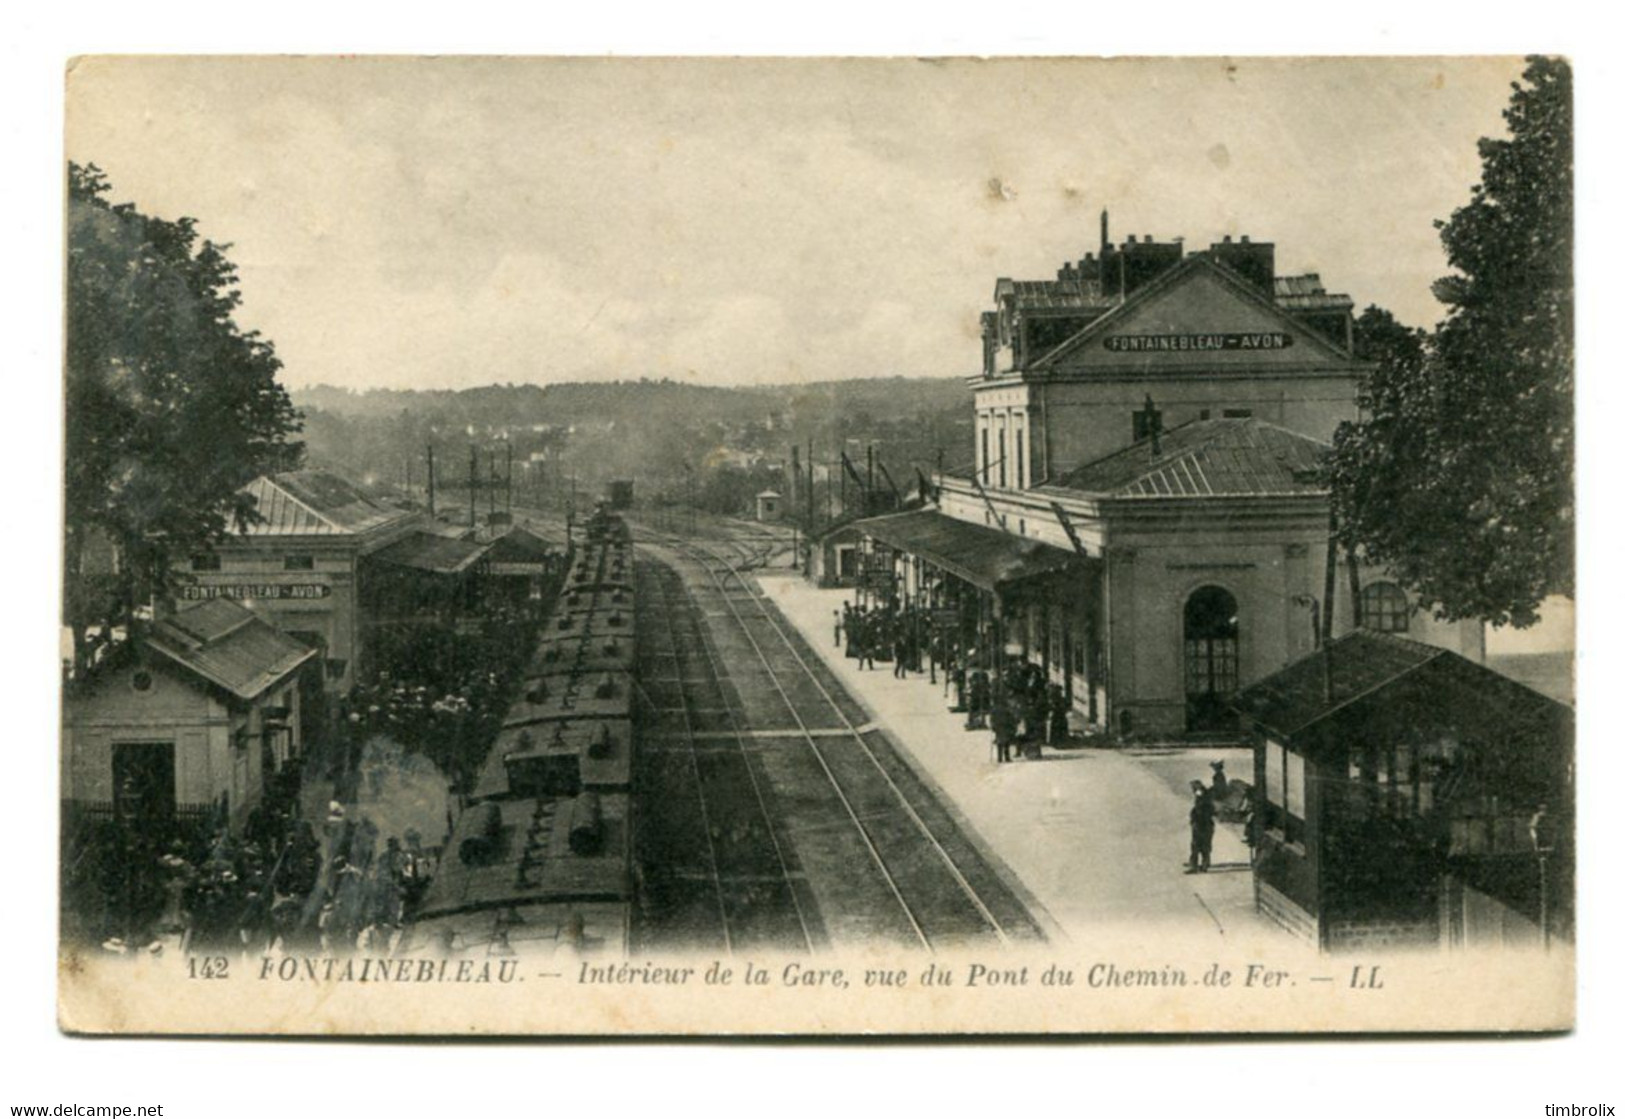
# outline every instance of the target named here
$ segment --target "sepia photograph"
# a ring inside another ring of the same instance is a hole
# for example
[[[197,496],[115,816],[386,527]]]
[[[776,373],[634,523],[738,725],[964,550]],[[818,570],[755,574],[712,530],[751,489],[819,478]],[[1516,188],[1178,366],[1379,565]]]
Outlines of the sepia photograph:
[[[763,1037],[1551,1033],[1575,1026],[1577,900],[1600,886],[1576,874],[1574,76],[1564,56],[993,58],[469,57],[85,54],[65,65],[60,683],[57,989],[60,1029],[79,1035]]]

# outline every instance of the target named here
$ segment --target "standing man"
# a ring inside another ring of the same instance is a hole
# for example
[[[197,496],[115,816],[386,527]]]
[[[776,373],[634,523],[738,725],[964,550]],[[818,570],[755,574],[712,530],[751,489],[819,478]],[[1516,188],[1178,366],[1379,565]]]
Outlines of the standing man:
[[[997,762],[1001,764],[1012,760],[1011,748],[1017,733],[1017,718],[1012,702],[1008,696],[1000,696],[994,700],[992,715],[992,724]]]
[[[971,676],[968,706],[967,729],[983,729],[986,725],[986,717],[990,700],[990,685],[987,673],[978,668]]]
[[[834,610],[834,644],[837,649],[841,646],[842,628],[842,612],[839,610]]]
[[[1191,840],[1189,861],[1186,870],[1187,874],[1209,872],[1212,846],[1215,828],[1215,813],[1212,798],[1207,788],[1199,781],[1192,780],[1191,785],[1193,800],[1189,815]]]
[[[1069,733],[1068,716],[1068,705],[1064,688],[1058,685],[1051,685],[1048,691],[1048,709],[1047,740],[1049,745],[1057,746],[1065,742]]]

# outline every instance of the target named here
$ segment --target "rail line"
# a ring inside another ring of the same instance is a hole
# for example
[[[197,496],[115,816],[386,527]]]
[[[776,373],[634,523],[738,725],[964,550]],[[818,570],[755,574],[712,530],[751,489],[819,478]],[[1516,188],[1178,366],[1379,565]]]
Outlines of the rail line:
[[[671,645],[673,662],[676,669],[677,689],[684,730],[683,737],[687,744],[705,838],[716,902],[721,922],[725,950],[731,955],[733,951],[733,942],[715,842],[715,835],[705,793],[703,776],[700,771],[692,709],[679,656],[679,645],[669,599],[662,602],[660,612],[665,621],[665,629]]]
[[[772,814],[745,747],[745,740],[749,735],[728,692],[719,661],[704,624],[696,624],[696,638],[710,680],[721,697],[731,733],[723,736],[733,738],[767,837],[777,871],[790,900],[801,945],[809,952],[816,951],[817,940],[809,926],[784,849],[772,822]],[[705,797],[705,778],[700,768],[698,746],[700,736],[694,728],[693,701],[687,682],[685,645],[678,637],[673,619],[677,613],[669,591],[657,576],[649,581],[658,587],[659,605],[666,621],[665,630],[671,645],[671,655],[676,671],[676,685],[684,717],[683,738],[688,746],[698,796],[701,804],[717,889],[718,906],[723,925],[727,950],[732,953],[737,939],[734,934],[735,915],[731,913],[722,879],[720,863],[711,833],[713,825]]]
[[[884,839],[853,804],[854,789],[843,784],[831,759],[792,698],[780,669],[776,668],[741,611],[739,601],[727,588],[730,577],[755,607],[755,617],[767,624],[843,725],[844,735],[854,741],[906,816],[913,837],[926,843],[938,868],[945,871],[959,893],[968,900],[981,924],[1004,945],[1011,943],[1011,935],[966,876],[942,842],[869,745],[860,729],[813,669],[760,596],[733,564],[702,546],[671,536],[664,543],[685,555],[707,574],[796,724],[810,754],[821,768],[916,938],[930,952],[938,947],[930,918],[924,917],[920,901],[910,901],[902,884],[927,872],[923,866],[897,868],[901,853],[894,848],[891,862],[880,850],[901,838]]]

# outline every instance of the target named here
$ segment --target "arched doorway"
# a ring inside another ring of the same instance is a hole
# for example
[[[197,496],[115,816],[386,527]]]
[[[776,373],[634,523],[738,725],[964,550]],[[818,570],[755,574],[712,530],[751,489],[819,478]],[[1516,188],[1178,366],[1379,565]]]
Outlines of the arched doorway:
[[[1239,623],[1237,602],[1234,596],[1222,587],[1204,586],[1192,593],[1184,606],[1186,725],[1188,732],[1222,732],[1236,729],[1237,719],[1228,702],[1239,686]]]

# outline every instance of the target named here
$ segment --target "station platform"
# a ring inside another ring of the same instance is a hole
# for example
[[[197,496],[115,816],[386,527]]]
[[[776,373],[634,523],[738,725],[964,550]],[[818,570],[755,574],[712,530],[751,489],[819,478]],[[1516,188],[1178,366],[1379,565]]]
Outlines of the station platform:
[[[1045,749],[1043,759],[996,763],[990,730],[965,730],[963,713],[951,712],[941,679],[933,686],[923,672],[896,680],[888,662],[863,671],[834,644],[834,618],[850,591],[817,589],[794,574],[755,573],[763,591],[891,737],[920,774],[937,787],[944,800],[1038,909],[1038,919],[1075,944],[1153,936],[1187,950],[1246,951],[1280,946],[1291,937],[1255,909],[1249,855],[1238,824],[1218,825],[1210,873],[1184,873],[1189,847],[1189,781],[1211,778],[1210,762],[1223,760],[1230,775],[1249,780],[1253,763],[1248,750],[1181,747]]]

